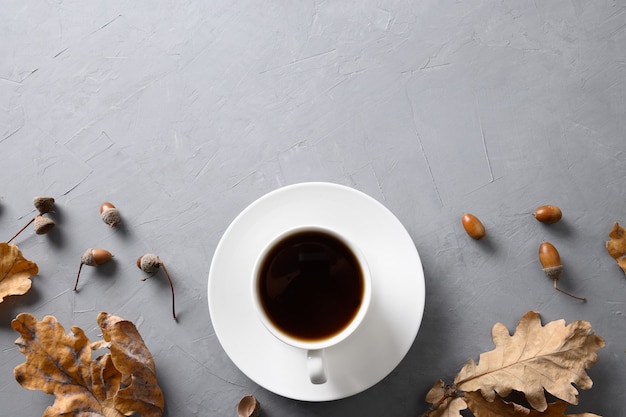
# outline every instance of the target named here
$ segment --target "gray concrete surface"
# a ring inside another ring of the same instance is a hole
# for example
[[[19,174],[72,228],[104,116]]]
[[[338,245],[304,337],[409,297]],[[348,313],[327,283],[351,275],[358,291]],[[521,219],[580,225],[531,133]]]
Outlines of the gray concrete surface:
[[[79,326],[97,340],[96,314],[103,310],[135,322],[155,357],[169,417],[235,415],[235,406],[241,396],[254,393],[262,403],[264,416],[416,416],[428,408],[423,396],[437,379],[451,380],[465,361],[493,348],[490,328],[499,321],[512,330],[526,310],[540,311],[543,321],[587,319],[607,343],[589,374],[595,383],[567,413],[588,411],[604,416],[624,416],[626,376],[626,277],[603,248],[614,221],[626,222],[626,4],[622,1],[413,1],[307,1],[298,3],[217,0],[208,2],[76,1],[20,2],[3,0],[0,5],[0,230],[5,241],[33,215],[32,197],[47,194],[57,198],[56,230],[45,237],[26,231],[14,242],[41,268],[28,295],[7,298],[0,305],[0,415],[26,417],[39,416],[54,397],[21,388],[13,379],[13,368],[24,361],[9,322],[20,312],[56,316],[65,327]],[[407,228],[422,258],[426,281],[426,307],[419,335],[402,363],[378,385],[347,399],[319,404],[282,398],[254,384],[232,364],[213,333],[207,307],[207,277],[214,250],[224,230],[241,210],[261,195],[284,185],[313,180],[336,182],[364,191],[387,206]],[[541,270],[536,252],[542,239],[557,245],[566,269],[560,286],[589,299],[585,304],[555,292]],[[145,252],[157,253],[166,264],[176,285],[179,324],[171,320],[169,287],[163,277],[145,282],[134,261]],[[99,268],[83,268],[80,293],[71,292],[81,253],[88,247],[103,247],[115,254],[114,262]],[[472,212],[483,220],[489,237],[479,243],[467,238],[459,220],[463,212]],[[125,227],[111,230],[99,220],[98,206],[108,199],[121,209]],[[530,213],[540,204],[559,204],[565,218],[550,227],[536,222]]]

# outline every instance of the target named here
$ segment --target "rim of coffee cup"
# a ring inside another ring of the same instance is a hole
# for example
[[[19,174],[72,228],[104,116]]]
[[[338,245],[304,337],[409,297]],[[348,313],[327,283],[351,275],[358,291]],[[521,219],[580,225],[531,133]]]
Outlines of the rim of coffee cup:
[[[360,249],[351,240],[341,233],[328,227],[317,225],[300,225],[285,230],[278,234],[266,244],[255,260],[252,276],[252,284],[251,288],[253,303],[258,317],[266,329],[279,340],[294,347],[309,350],[315,350],[327,348],[336,345],[350,336],[360,325],[368,311],[372,295],[372,285],[370,271],[365,257]],[[280,242],[287,236],[306,231],[314,231],[326,233],[339,240],[350,249],[359,264],[363,276],[364,288],[361,304],[357,313],[346,327],[337,333],[328,338],[317,340],[303,340],[285,333],[275,326],[267,316],[262,305],[258,290],[259,270],[266,255]]]

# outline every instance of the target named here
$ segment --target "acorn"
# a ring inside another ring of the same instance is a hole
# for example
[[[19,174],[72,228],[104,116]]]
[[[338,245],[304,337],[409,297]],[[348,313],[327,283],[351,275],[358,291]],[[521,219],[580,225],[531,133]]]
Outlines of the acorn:
[[[468,235],[474,239],[479,240],[485,237],[486,233],[485,227],[479,219],[474,215],[469,213],[465,213],[462,217],[462,223],[464,228]]]
[[[542,242],[539,248],[538,256],[544,272],[548,278],[552,279],[556,283],[560,277],[562,273],[563,269],[560,259],[560,255],[556,248],[549,242]]]
[[[41,215],[37,215],[34,220],[34,229],[36,234],[41,235],[46,234],[52,230],[55,226],[55,222],[51,218]]]
[[[85,251],[81,257],[81,259],[75,284],[73,290],[76,292],[81,270],[83,265],[93,266],[97,266],[105,263],[111,260],[113,256],[108,250],[96,248],[96,249],[90,248]]]
[[[578,297],[557,287],[557,282],[560,278],[564,267],[561,264],[560,255],[556,248],[549,242],[543,241],[539,248],[538,254],[540,262],[547,277],[553,280],[554,285],[554,289],[567,295],[573,298],[585,301],[586,297]]]
[[[138,258],[136,263],[138,268],[147,273],[151,275],[151,276],[158,272],[159,268],[162,268],[170,285],[172,297],[172,315],[174,320],[177,320],[175,309],[175,299],[174,288],[173,283],[167,269],[164,264],[157,255],[149,253]],[[149,278],[143,278],[142,281],[145,281]]]
[[[115,227],[121,223],[121,217],[119,211],[112,203],[108,202],[103,202],[100,207],[100,214],[102,219],[105,223],[111,227]]]
[[[539,207],[535,210],[533,214],[537,220],[543,223],[548,224],[552,224],[558,222],[562,217],[562,212],[558,206],[552,205],[544,205]]]

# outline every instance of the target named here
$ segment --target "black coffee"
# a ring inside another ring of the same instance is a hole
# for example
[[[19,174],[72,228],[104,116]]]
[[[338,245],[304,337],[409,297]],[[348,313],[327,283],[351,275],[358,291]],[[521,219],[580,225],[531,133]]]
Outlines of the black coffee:
[[[266,256],[260,268],[260,275],[258,283],[261,303],[267,315],[276,327],[292,337],[307,341],[313,341],[328,338],[342,331],[354,318],[361,304],[364,293],[364,280],[363,273],[355,256],[346,245],[334,237],[322,232],[314,231],[304,231],[287,237],[277,243]]]

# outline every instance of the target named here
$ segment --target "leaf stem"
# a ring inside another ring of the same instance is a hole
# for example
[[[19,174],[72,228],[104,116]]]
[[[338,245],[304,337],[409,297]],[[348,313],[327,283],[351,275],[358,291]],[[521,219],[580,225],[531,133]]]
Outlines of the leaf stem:
[[[7,244],[11,242],[14,239],[22,232],[32,223],[34,222],[35,218],[34,216],[28,223],[24,226],[16,233],[6,242]]]

